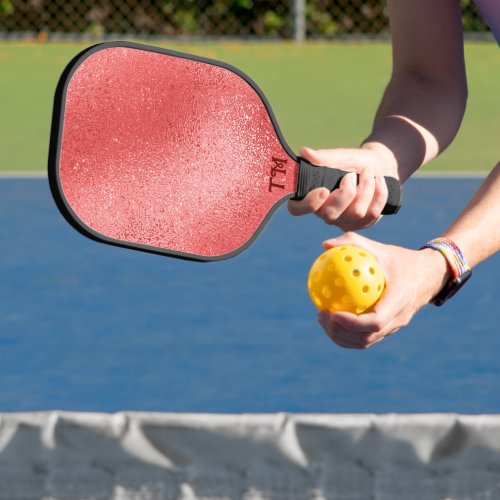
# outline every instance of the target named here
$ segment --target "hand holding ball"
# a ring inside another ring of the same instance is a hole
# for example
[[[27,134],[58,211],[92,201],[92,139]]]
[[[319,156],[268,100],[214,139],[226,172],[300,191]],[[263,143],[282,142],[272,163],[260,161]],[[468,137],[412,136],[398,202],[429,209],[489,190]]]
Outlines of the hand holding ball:
[[[309,273],[308,284],[309,293],[314,304],[320,309],[325,309],[334,312],[346,311],[358,314],[368,312],[378,301],[385,287],[385,280],[383,270],[380,264],[370,253],[363,249],[355,246],[339,246],[328,250],[318,257],[313,264]]]

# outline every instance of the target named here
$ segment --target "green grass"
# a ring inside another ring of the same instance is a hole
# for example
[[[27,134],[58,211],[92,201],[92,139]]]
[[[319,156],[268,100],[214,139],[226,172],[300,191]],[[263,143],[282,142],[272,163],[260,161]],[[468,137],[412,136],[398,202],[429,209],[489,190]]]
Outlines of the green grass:
[[[303,145],[314,147],[356,147],[370,130],[372,118],[391,70],[390,47],[389,43],[308,43],[304,45],[289,43],[234,43],[186,44],[170,43],[168,47],[226,61],[242,69],[258,83],[270,101],[286,140],[296,152]],[[66,43],[2,43],[0,49],[0,170],[39,171],[46,169],[53,94],[58,78],[66,63],[88,44]],[[453,145],[425,169],[438,170],[488,170],[498,161],[499,97],[497,86],[500,79],[500,65],[498,61],[498,49],[494,43],[467,43],[466,52],[469,81],[469,104],[462,128]]]

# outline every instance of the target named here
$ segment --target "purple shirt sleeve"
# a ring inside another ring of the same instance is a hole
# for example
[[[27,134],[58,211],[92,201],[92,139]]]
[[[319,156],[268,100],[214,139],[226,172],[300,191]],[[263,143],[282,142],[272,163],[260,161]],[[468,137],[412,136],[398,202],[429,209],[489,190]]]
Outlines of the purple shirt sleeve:
[[[500,45],[500,0],[474,0],[477,6],[481,12],[486,22],[489,26],[498,44]]]

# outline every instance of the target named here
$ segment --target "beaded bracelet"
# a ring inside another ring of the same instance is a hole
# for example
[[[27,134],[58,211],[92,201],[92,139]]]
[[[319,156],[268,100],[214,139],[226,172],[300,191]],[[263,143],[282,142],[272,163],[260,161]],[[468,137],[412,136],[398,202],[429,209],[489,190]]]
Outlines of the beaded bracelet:
[[[425,244],[422,248],[431,248],[440,252],[446,259],[451,269],[454,279],[462,275],[470,269],[462,252],[458,246],[451,240],[447,238],[436,238]]]
[[[452,273],[453,277],[440,292],[431,302],[436,305],[440,306],[448,299],[452,297],[463,285],[470,277],[472,273],[471,269],[459,247],[451,240],[447,238],[436,238],[425,244],[421,249],[428,248],[438,251],[444,256]]]

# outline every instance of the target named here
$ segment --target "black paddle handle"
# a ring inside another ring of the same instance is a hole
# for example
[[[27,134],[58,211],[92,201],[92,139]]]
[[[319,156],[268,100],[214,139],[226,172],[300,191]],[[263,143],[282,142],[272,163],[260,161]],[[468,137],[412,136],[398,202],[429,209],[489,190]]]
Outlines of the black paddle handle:
[[[298,157],[299,167],[297,191],[293,200],[302,200],[311,190],[321,187],[325,187],[331,191],[338,188],[342,179],[346,174],[351,173],[339,169],[322,166],[315,166],[306,160]],[[400,183],[395,177],[384,176],[388,189],[388,200],[382,212],[383,215],[395,214],[401,206],[402,190]],[[359,182],[359,175],[357,175],[357,182]]]

